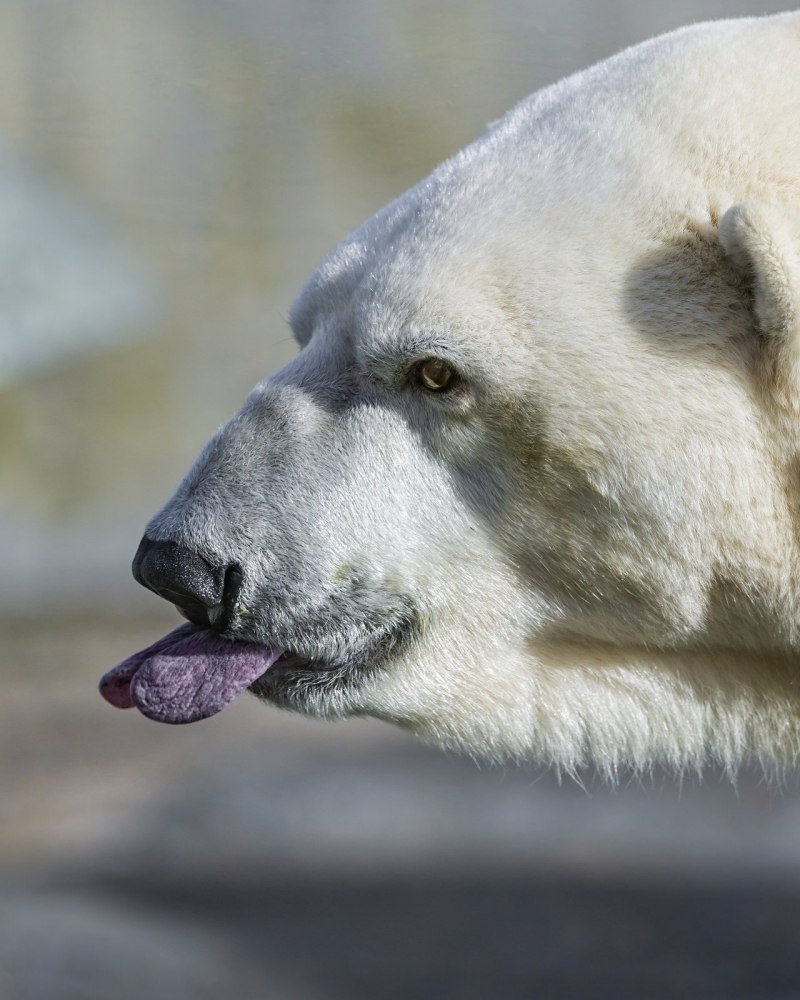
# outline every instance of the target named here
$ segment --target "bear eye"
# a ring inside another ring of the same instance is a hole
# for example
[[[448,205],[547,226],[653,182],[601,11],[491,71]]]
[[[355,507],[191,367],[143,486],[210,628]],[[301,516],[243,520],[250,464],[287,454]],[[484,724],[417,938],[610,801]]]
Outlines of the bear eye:
[[[456,379],[455,369],[448,363],[440,359],[430,358],[418,363],[415,370],[416,379],[421,386],[430,392],[443,392],[452,386]]]

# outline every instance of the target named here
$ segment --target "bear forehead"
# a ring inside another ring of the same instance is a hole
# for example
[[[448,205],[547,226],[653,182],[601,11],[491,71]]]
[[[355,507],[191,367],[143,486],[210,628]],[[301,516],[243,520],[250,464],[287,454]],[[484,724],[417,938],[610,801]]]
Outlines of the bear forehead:
[[[550,216],[560,214],[552,203],[545,211],[535,183],[524,205],[507,195],[501,183],[492,181],[497,196],[479,198],[451,183],[411,191],[392,209],[387,231],[378,215],[340,244],[316,270],[291,308],[290,323],[301,346],[317,334],[368,350],[393,349],[400,339],[443,336],[472,345],[505,328],[516,334],[536,327],[552,309],[565,314],[578,305],[570,291],[576,267],[585,275],[605,267],[607,261],[596,254],[596,223],[586,211],[568,225],[564,218],[553,232]],[[618,239],[625,228],[618,217],[608,223]]]
[[[318,267],[292,307],[291,321],[299,342],[306,343],[322,318],[340,312],[343,326],[369,314],[384,314],[378,327],[390,325],[389,311],[401,325],[427,307],[452,316],[471,288],[506,305],[510,287],[517,302],[568,301],[571,275],[588,298],[593,281],[613,280],[651,243],[680,237],[686,226],[702,227],[748,195],[741,150],[751,148],[770,161],[787,163],[787,142],[798,142],[786,136],[782,109],[762,107],[741,69],[744,63],[760,63],[777,43],[775,18],[743,36],[735,22],[682,31],[635,48],[526,98],[472,143],[346,238]],[[786,86],[784,100],[793,101],[793,87]]]
[[[534,129],[526,140],[526,149],[522,151],[508,129],[502,144],[485,138],[440,166],[432,175],[372,217],[335,247],[315,270],[290,309],[290,322],[300,344],[305,344],[317,328],[339,313],[346,325],[356,314],[363,319],[373,315],[377,327],[406,324],[425,310],[447,316],[480,308],[479,299],[493,299],[501,309],[512,288],[521,286],[521,280],[553,271],[553,256],[561,250],[573,260],[596,241],[597,221],[590,212],[563,212],[565,203],[576,204],[582,188],[588,198],[597,187],[581,181],[577,163],[556,170],[562,190],[554,189],[544,150]],[[524,177],[521,183],[512,176],[524,163]]]

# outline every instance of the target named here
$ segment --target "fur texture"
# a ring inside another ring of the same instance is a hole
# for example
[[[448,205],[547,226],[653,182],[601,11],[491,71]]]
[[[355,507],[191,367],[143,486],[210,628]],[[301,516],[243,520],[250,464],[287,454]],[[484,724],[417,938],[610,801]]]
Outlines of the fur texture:
[[[798,571],[800,339],[800,14],[693,26],[638,46],[526,99],[476,141],[345,239],[317,269],[292,310],[292,326],[303,349],[292,363],[256,387],[238,414],[217,434],[146,533],[189,546],[210,561],[241,566],[244,582],[229,636],[286,647],[314,663],[263,677],[255,692],[289,708],[329,717],[366,713],[406,726],[430,740],[488,758],[536,758],[572,770],[591,760],[612,774],[622,765],[698,766],[711,756],[732,768],[744,757],[791,763],[800,751],[800,575]],[[457,375],[446,392],[428,392],[417,376],[421,361],[443,359]]]

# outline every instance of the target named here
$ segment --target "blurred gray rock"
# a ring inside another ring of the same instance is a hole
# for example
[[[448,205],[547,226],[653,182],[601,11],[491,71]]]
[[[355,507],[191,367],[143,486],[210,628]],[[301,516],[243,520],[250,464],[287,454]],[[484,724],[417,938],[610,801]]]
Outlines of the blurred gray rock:
[[[145,998],[177,1000],[220,1000],[223,996],[246,1000],[264,996],[264,981],[245,957],[204,930],[195,928],[185,919],[178,921],[134,906],[65,895],[13,896],[0,896],[0,991],[5,1000],[135,1000]],[[284,991],[266,995],[286,997]]]

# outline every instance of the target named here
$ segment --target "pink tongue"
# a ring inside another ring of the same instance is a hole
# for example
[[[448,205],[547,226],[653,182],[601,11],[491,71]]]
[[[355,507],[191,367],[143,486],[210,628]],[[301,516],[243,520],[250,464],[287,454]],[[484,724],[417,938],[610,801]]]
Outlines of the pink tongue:
[[[149,718],[166,723],[190,723],[216,714],[259,677],[278,659],[282,651],[251,643],[235,642],[187,624],[176,629],[151,646],[132,656],[104,675],[99,686],[101,696],[118,708],[136,707]]]

